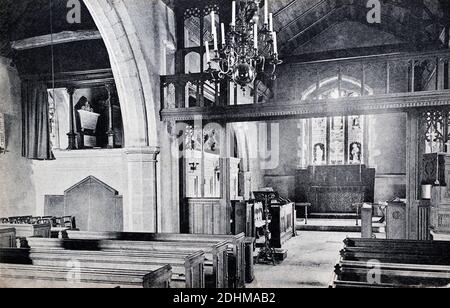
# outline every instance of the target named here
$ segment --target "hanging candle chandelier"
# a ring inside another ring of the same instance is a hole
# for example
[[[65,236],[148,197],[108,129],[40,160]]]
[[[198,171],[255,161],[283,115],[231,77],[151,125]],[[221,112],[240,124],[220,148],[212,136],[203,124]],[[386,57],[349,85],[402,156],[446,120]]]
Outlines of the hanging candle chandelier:
[[[273,22],[273,14],[269,12],[268,0],[234,0],[232,3],[232,15],[231,22],[228,33],[226,33],[225,24],[220,23],[221,43],[219,47],[219,39],[215,12],[211,12],[211,29],[213,45],[213,50],[211,53],[210,41],[205,41],[206,55],[206,60],[209,66],[209,71],[214,71],[212,68],[212,63],[216,63],[215,70],[218,70],[218,75],[221,79],[230,78],[235,84],[244,88],[254,82],[258,74],[265,74],[272,80],[276,79],[275,71],[277,66],[283,62],[278,59],[277,33],[274,31]],[[260,18],[262,1],[263,1],[263,18],[262,23]]]

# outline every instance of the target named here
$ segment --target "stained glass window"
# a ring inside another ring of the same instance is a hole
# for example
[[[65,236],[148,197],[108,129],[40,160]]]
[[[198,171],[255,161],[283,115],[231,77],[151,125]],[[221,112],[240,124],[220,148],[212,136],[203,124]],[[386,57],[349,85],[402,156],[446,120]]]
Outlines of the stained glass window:
[[[322,165],[326,164],[326,159],[327,155],[326,151],[327,137],[327,118],[318,118],[311,120],[312,148],[313,154],[312,152],[313,162],[314,165]]]
[[[365,116],[338,116],[327,118],[315,118],[310,120],[310,154],[311,159],[310,163],[313,165],[341,165],[364,164],[364,160]],[[335,99],[341,97],[356,97],[360,95],[356,92],[342,89],[339,92],[338,88],[332,88],[323,92],[316,97],[319,99]]]

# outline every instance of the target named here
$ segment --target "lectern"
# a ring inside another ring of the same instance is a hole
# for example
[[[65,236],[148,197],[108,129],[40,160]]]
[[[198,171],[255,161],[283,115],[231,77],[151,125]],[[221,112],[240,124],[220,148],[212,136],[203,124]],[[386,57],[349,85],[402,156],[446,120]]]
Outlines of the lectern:
[[[278,193],[271,191],[258,191],[253,193],[256,201],[263,203],[264,220],[265,224],[264,229],[264,245],[261,249],[258,255],[257,259],[258,263],[262,261],[262,262],[275,264],[275,256],[276,252],[274,248],[272,247],[271,242],[271,234],[269,228],[270,221],[271,217],[270,211],[271,201],[278,199]]]

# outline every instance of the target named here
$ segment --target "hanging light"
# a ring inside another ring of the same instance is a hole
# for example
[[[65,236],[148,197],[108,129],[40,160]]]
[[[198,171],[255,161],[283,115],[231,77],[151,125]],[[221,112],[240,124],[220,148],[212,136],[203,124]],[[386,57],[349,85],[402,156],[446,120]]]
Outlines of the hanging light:
[[[275,72],[277,66],[283,62],[278,59],[277,33],[274,31],[273,22],[273,14],[269,13],[268,0],[237,0],[232,2],[232,18],[228,33],[226,33],[225,24],[221,23],[220,27],[221,39],[221,44],[219,49],[218,34],[218,30],[216,26],[216,16],[214,10],[211,14],[211,33],[213,44],[213,53],[210,49],[210,41],[205,42],[206,58],[210,71],[215,71],[211,68],[213,63],[217,63],[218,76],[222,79],[229,78],[236,84],[243,88],[254,82],[259,72],[269,76],[273,81],[276,77]],[[260,17],[261,5],[261,1],[264,1],[263,10],[264,17],[262,23]]]

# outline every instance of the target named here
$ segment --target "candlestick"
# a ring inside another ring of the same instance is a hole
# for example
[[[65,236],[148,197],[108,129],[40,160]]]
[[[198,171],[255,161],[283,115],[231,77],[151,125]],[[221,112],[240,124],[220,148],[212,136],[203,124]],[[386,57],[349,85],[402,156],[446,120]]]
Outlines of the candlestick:
[[[222,46],[225,47],[226,42],[225,31],[225,27],[224,23],[221,23],[221,34]]]
[[[235,27],[236,25],[236,1],[233,1],[232,4],[232,19],[231,26]]]
[[[274,50],[274,54],[277,55],[278,53],[277,38],[277,33],[275,32],[273,32],[273,38]]]
[[[209,42],[206,41],[205,43],[206,53],[206,62],[209,64],[211,61],[210,50],[209,46]]]
[[[215,27],[216,29],[215,24],[216,26],[215,19],[215,13],[213,10],[211,13],[211,29],[212,31],[210,32],[214,32]]]
[[[273,24],[273,13],[270,13],[269,18],[269,31],[272,32],[273,32],[274,29]]]
[[[213,31],[214,48],[214,51],[218,51],[218,40],[216,28],[214,28]]]
[[[256,24],[254,24],[254,49],[257,50],[258,48],[258,25]]]
[[[268,7],[268,0],[265,0],[264,9],[264,24],[267,25],[268,23],[269,18]]]

